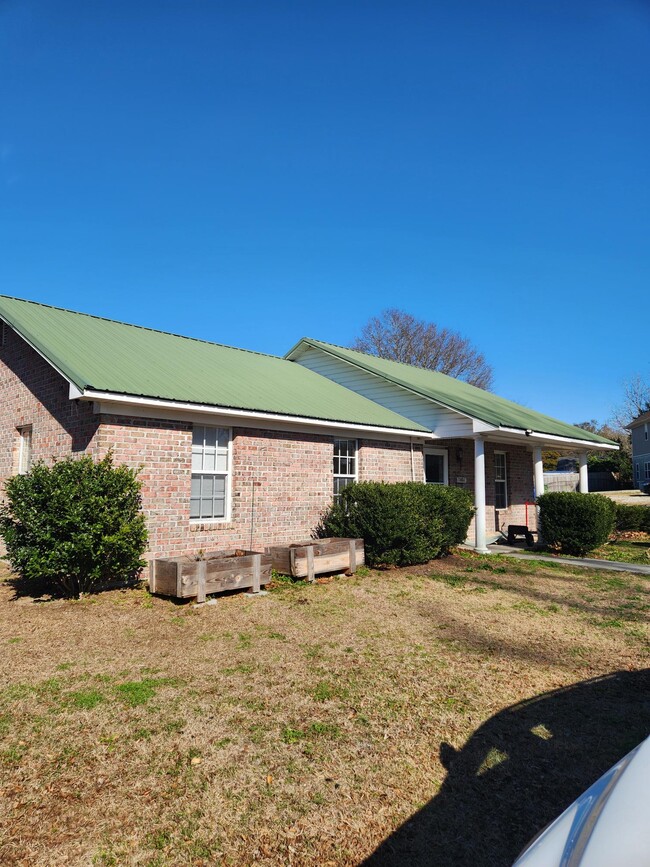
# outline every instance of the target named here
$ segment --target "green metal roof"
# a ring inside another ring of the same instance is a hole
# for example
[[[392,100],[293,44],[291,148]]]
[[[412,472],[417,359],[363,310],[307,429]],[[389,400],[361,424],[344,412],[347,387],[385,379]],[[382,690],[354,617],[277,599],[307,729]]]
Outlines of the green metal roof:
[[[424,427],[288,360],[272,356],[163,332],[5,296],[0,296],[0,316],[78,388],[230,408],[405,430],[427,431]]]
[[[512,428],[585,441],[613,444],[610,440],[540,413],[444,374],[385,359],[309,338],[303,338],[285,357],[295,357],[297,349],[302,345],[315,347],[393,383],[459,412],[494,426]]]

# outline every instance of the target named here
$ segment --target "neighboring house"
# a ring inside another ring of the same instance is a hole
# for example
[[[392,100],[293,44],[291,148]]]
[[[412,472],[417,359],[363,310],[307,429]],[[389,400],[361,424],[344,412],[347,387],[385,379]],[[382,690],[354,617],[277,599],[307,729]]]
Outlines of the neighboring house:
[[[581,490],[587,490],[586,456],[589,449],[618,448],[614,443],[438,373],[426,371],[306,338],[282,358],[188,338],[0,295],[0,484],[13,473],[26,472],[33,461],[86,453],[98,458],[112,448],[116,461],[141,467],[143,507],[147,517],[151,555],[163,556],[226,548],[256,548],[308,538],[339,490],[353,480],[415,481],[462,486],[473,492],[477,509],[471,535],[478,550],[485,551],[488,538],[511,523],[535,525],[534,488],[543,491],[542,448],[581,450]]]
[[[636,489],[643,489],[646,484],[650,484],[650,410],[640,415],[628,424],[627,429],[630,430],[632,451],[633,477],[633,484]]]

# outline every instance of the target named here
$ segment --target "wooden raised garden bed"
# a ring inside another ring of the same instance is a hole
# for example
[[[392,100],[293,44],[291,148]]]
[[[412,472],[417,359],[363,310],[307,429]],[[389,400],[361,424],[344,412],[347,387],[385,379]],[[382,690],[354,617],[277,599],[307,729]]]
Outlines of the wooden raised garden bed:
[[[295,543],[287,546],[271,546],[270,551],[273,569],[283,574],[298,578],[306,578],[312,582],[318,574],[338,571],[355,572],[358,567],[364,564],[364,539],[330,538]]]
[[[206,595],[230,590],[251,588],[253,592],[259,591],[261,586],[269,583],[271,575],[271,555],[256,552],[239,550],[228,552],[208,552],[200,559],[185,557],[151,560],[149,572],[149,588],[151,593],[184,598],[196,597],[198,603],[205,601]]]

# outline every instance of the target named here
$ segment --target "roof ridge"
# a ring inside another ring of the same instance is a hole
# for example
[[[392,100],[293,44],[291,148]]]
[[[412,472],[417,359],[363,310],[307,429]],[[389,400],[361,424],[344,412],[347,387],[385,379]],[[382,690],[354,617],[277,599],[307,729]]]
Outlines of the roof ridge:
[[[187,340],[237,351],[244,352],[280,361],[287,360],[280,356],[209,340],[162,330],[106,317],[39,302],[7,295],[0,295],[0,302],[5,299],[41,307],[101,321],[107,322],[158,334],[175,337],[179,339]]]

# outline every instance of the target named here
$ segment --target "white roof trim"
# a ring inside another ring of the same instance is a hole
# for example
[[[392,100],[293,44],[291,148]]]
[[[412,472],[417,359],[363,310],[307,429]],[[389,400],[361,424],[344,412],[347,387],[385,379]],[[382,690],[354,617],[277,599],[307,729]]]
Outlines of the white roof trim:
[[[363,372],[384,380],[395,386],[440,406],[460,416],[467,418],[472,421],[474,434],[501,432],[522,436],[532,440],[547,440],[556,444],[578,445],[588,448],[602,450],[618,450],[620,446],[542,433],[534,431],[530,433],[520,429],[494,426],[480,419],[449,405],[438,399],[425,395],[416,389],[400,384],[389,378],[369,370],[351,360],[346,359],[320,346],[316,346],[303,337],[287,354],[285,358],[294,361],[307,349],[313,349],[324,353]]]
[[[218,415],[235,419],[239,418],[307,425],[315,428],[338,429],[344,428],[357,431],[378,434],[402,435],[406,437],[416,437],[422,439],[433,439],[432,432],[361,424],[343,421],[324,420],[288,415],[183,402],[97,391],[86,388],[80,395],[80,400],[109,401],[135,408],[142,407],[179,410],[194,413]]]
[[[563,445],[577,446],[582,448],[600,450],[619,450],[620,447],[616,444],[601,443],[593,441],[577,439],[533,431],[526,431],[514,428],[508,428],[501,426],[497,431],[522,437],[528,440],[539,444],[540,441],[547,441],[554,444]]]

